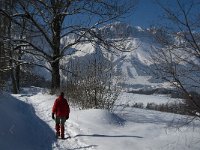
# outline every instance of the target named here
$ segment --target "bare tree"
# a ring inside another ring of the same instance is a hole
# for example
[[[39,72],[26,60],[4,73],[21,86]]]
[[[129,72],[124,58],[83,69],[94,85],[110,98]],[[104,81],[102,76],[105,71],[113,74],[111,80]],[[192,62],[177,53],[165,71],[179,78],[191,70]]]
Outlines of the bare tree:
[[[5,81],[9,79],[7,78],[10,77],[12,81],[12,85],[13,93],[17,93],[18,91],[15,75],[15,70],[13,66],[13,60],[11,59],[13,56],[13,44],[11,40],[12,34],[12,24],[10,18],[7,17],[1,14],[0,13],[1,27],[1,34],[0,39],[1,43],[1,47],[0,51],[1,55],[0,59],[1,65],[0,69],[1,75],[1,80],[3,80],[5,85]],[[1,9],[5,9],[10,16],[12,14],[13,4],[14,3],[13,0],[7,0],[9,1],[1,0]]]
[[[199,12],[200,4],[196,1],[191,0],[191,1],[184,2],[180,0],[176,0],[176,10],[165,5],[164,5],[158,1],[158,3],[163,9],[165,14],[165,18],[168,22],[167,26],[162,25],[161,27],[154,32],[154,35],[159,44],[159,45],[152,48],[152,56],[157,71],[157,75],[163,79],[167,80],[174,86],[178,88],[181,92],[183,97],[186,98],[185,104],[186,108],[185,111],[189,111],[187,113],[195,116],[200,117],[200,64],[200,33],[199,35],[200,27],[200,23],[199,18],[200,14]]]
[[[6,76],[5,70],[3,73],[3,66],[4,68],[7,64],[6,62],[6,58],[5,43],[3,37],[1,36],[0,39],[0,87],[1,87],[0,89],[4,87],[5,85],[5,74]],[[1,35],[5,35],[6,33],[5,32],[8,25],[8,22],[3,15],[0,14],[0,35]],[[0,7],[2,8],[4,7],[3,4],[2,6],[3,2],[2,0],[0,2]]]
[[[0,66],[1,75],[5,77],[2,78],[4,82],[11,80],[12,82],[12,90],[15,94],[19,92],[20,88],[20,76],[22,61],[22,56],[23,54],[21,50],[22,47],[17,46],[20,43],[15,42],[15,39],[22,39],[24,38],[26,34],[25,29],[26,24],[26,20],[22,19],[20,20],[21,24],[21,26],[12,22],[12,18],[9,16],[13,15],[16,2],[15,0],[11,0],[5,1],[7,0],[1,0],[1,10],[2,10],[6,11],[6,15],[1,11],[0,15],[1,19],[1,32],[0,39],[2,44],[1,47],[1,68]]]
[[[105,57],[102,51],[98,45],[96,45],[95,51],[94,53],[84,57],[70,60],[67,66],[68,66],[70,71],[76,74],[74,75],[70,74],[72,73],[67,73],[67,79],[64,81],[66,86],[65,89],[66,93],[72,101],[71,102],[75,104],[84,109],[87,108],[92,108],[105,109],[112,110],[115,102],[120,92],[120,88],[118,86],[117,88],[117,83],[115,79],[114,81],[114,76],[113,63],[110,59]]]
[[[66,53],[70,48],[79,43],[88,42],[92,42],[101,41],[100,44],[110,46],[112,46],[113,41],[108,41],[99,35],[94,29],[100,26],[118,19],[128,13],[135,5],[135,0],[126,0],[122,1],[114,0],[99,0],[43,0],[18,0],[16,5],[14,14],[10,15],[3,9],[1,11],[5,16],[10,17],[15,24],[22,26],[21,19],[25,19],[28,23],[25,29],[32,33],[31,36],[23,39],[14,39],[19,43],[18,46],[27,46],[23,50],[23,52],[36,56],[42,60],[48,62],[50,67],[48,67],[42,63],[36,63],[40,66],[43,66],[51,72],[52,77],[52,81],[51,86],[52,92],[60,88],[60,60]],[[64,44],[60,42],[65,36],[69,37],[67,42],[66,40]]]

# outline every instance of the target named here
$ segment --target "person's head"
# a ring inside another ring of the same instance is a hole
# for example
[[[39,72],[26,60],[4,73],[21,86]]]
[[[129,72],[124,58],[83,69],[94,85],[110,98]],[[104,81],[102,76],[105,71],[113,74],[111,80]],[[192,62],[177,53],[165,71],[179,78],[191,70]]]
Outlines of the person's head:
[[[60,95],[62,97],[64,97],[64,92],[61,92]]]

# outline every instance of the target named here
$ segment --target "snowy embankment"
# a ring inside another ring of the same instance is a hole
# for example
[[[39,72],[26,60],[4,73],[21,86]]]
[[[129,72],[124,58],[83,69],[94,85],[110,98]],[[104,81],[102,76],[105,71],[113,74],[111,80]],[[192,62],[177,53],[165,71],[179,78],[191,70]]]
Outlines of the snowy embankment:
[[[22,150],[29,149],[38,149],[71,150],[73,149],[90,150],[94,149],[99,150],[146,150],[170,150],[174,149],[179,150],[200,150],[200,122],[196,121],[192,125],[188,125],[180,128],[170,128],[174,125],[182,125],[184,116],[141,109],[137,109],[129,107],[121,109],[120,108],[113,113],[103,110],[89,109],[91,110],[79,110],[72,108],[69,120],[66,123],[66,137],[70,136],[72,137],[65,140],[56,140],[52,131],[54,128],[54,123],[51,117],[51,108],[56,97],[41,92],[32,94],[34,95],[29,94],[9,96],[1,96],[0,100],[1,118],[3,118],[3,123],[0,124],[0,149],[18,149]],[[128,97],[121,97],[121,101],[126,101]],[[34,106],[35,113],[33,109],[30,105]],[[22,147],[26,144],[28,148]],[[33,143],[30,142],[28,141],[33,139]],[[5,99],[9,99],[9,104]],[[18,124],[23,127],[18,128]],[[136,95],[138,99],[141,96]],[[14,123],[15,127],[11,127]]]
[[[51,149],[52,145],[55,141],[54,137],[53,139],[54,134],[53,130],[42,120],[35,114],[34,109],[32,106],[26,103],[21,101],[10,95],[5,93],[0,93],[0,145],[0,149],[3,150],[37,150]],[[28,99],[28,95],[19,95],[19,97],[24,98],[24,102]]]

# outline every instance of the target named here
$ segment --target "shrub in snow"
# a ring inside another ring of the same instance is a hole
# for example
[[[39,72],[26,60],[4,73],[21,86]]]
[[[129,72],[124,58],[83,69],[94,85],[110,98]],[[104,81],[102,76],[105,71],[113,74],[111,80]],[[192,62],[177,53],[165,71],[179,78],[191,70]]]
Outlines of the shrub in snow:
[[[144,108],[144,107],[143,103],[135,103],[131,106],[133,107],[138,108]]]
[[[104,57],[102,53],[103,52],[98,49],[93,54],[86,56],[87,60],[84,58],[79,58],[70,60],[67,66],[69,66],[68,70],[70,70],[75,74],[71,74],[67,73],[65,75],[67,76],[66,80],[63,80],[63,88],[67,95],[73,104],[77,105],[83,109],[93,108],[104,109],[112,110],[112,109],[117,98],[119,94],[120,93],[116,83],[116,79],[113,79],[113,73],[112,62]],[[112,81],[115,80],[115,82]]]

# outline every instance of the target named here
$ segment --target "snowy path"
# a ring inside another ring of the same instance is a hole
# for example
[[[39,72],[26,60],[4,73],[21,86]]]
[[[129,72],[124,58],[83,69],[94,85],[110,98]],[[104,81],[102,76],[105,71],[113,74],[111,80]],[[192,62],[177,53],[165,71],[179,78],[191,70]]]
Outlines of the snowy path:
[[[42,120],[48,124],[52,129],[54,132],[54,128],[55,124],[51,117],[51,111],[54,101],[56,97],[54,96],[43,94],[38,94],[36,95],[14,95],[16,98],[21,100],[33,106],[36,112],[36,115]],[[63,140],[59,139],[54,143],[53,142],[52,149],[55,150],[77,150],[75,149],[82,150],[93,150],[95,146],[86,144],[79,138],[75,136],[82,133],[78,125],[74,123],[69,120],[70,121],[66,121],[65,127],[66,133],[65,131],[65,136],[67,139]],[[69,135],[71,138],[67,138]]]

